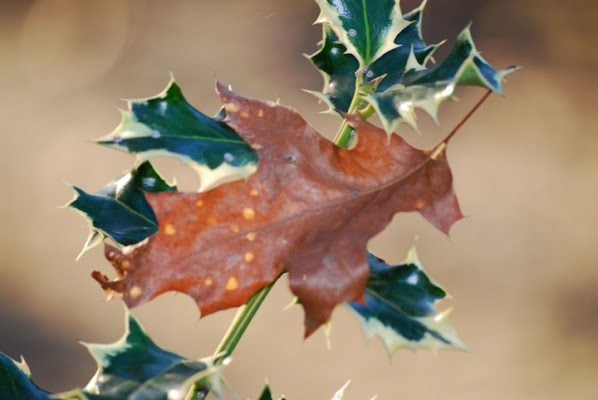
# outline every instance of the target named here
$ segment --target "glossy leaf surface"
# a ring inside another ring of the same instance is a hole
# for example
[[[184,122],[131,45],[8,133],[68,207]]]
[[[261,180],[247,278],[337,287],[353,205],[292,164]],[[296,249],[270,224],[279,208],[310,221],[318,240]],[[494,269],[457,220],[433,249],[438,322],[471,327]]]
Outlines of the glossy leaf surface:
[[[384,77],[378,86],[376,92],[383,92],[390,87],[403,83],[403,79],[406,72],[412,69],[420,69],[426,67],[434,52],[441,44],[427,45],[422,36],[422,21],[424,9],[426,3],[422,2],[421,6],[402,16],[405,20],[410,22],[410,25],[403,29],[395,39],[395,43],[397,47],[386,53],[369,68],[370,75],[369,79],[380,77]]]
[[[188,360],[174,353],[163,350],[154,344],[145,331],[132,315],[128,314],[125,336],[113,344],[85,344],[98,364],[98,369],[95,375],[85,388],[53,395],[39,388],[31,381],[29,370],[25,362],[19,363],[0,353],[0,399],[37,400],[55,399],[74,400],[119,400],[124,399],[147,400],[181,400],[188,399],[198,387],[219,394],[220,384],[219,367],[215,367],[210,359],[198,360]]]
[[[110,134],[98,140],[99,144],[134,154],[142,161],[158,156],[174,157],[189,165],[197,171],[201,180],[200,190],[206,190],[224,182],[241,178],[245,178],[254,172],[257,166],[257,157],[254,151],[232,130],[220,121],[209,117],[199,112],[187,102],[176,82],[172,79],[169,85],[161,94],[154,97],[129,102],[130,111],[123,113],[120,125]]]
[[[20,363],[5,355],[0,352],[0,399],[31,400],[45,400],[51,398],[51,394],[41,389],[34,384],[30,377],[30,372],[28,367],[23,359]]]
[[[390,0],[316,0],[321,11],[316,23],[328,23],[342,44],[347,48],[347,52],[351,54],[358,60],[360,67],[368,66],[388,51],[396,47],[393,40],[409,23],[403,19],[398,1]]]
[[[324,78],[324,88],[322,92],[310,92],[323,100],[329,107],[329,111],[337,110],[347,112],[356,91],[356,82],[358,78],[367,82],[373,81],[377,78],[383,78],[380,83],[376,85],[376,91],[383,91],[389,87],[400,83],[406,70],[415,65],[414,61],[422,65],[426,65],[433,52],[438,46],[425,45],[421,33],[421,26],[424,4],[403,16],[404,20],[410,23],[393,39],[396,47],[386,53],[364,70],[360,70],[358,61],[354,56],[346,52],[346,48],[340,41],[328,24],[323,24],[324,37],[319,50],[308,58],[319,69]]]
[[[382,340],[391,356],[398,348],[416,349],[421,347],[436,349],[444,348],[467,349],[448,320],[448,312],[440,313],[435,309],[435,303],[446,297],[446,292],[432,281],[424,271],[413,247],[404,263],[396,266],[391,266],[369,253],[370,275],[363,301],[347,304],[358,316],[368,339],[376,335]]]
[[[84,389],[61,394],[59,398],[68,399],[88,399],[107,400],[111,399],[168,400],[181,400],[189,398],[195,389],[196,385],[212,390],[217,390],[219,383],[218,369],[212,365],[210,360],[188,360],[174,353],[163,350],[154,344],[145,331],[132,315],[128,314],[127,319],[127,328],[124,336],[118,341],[112,344],[85,344],[98,364],[98,369],[94,377]]]
[[[338,42],[338,38],[331,28],[327,25],[323,25],[323,37],[320,50],[308,57],[313,64],[317,67],[322,74],[324,79],[324,88],[322,92],[308,91],[310,93],[315,95],[325,102],[329,107],[330,112],[337,110],[347,112],[349,108],[355,92],[356,76],[356,72],[359,71],[359,64],[356,58],[350,54],[346,53],[346,47],[342,44]]]
[[[468,27],[459,36],[454,48],[444,61],[429,69],[422,67],[408,70],[397,84],[388,87],[385,91],[367,95],[366,100],[370,102],[380,117],[387,133],[391,133],[402,123],[407,123],[416,129],[415,109],[421,108],[436,121],[439,106],[443,102],[453,97],[457,87],[464,85],[472,85],[482,87],[502,94],[502,82],[505,76],[515,71],[514,67],[501,71],[497,71],[483,59],[474,44]]]
[[[505,76],[517,69],[513,67],[500,71],[496,70],[482,58],[475,46],[468,27],[462,32],[449,56],[438,65],[428,66],[431,56],[440,45],[427,45],[422,38],[422,18],[426,1],[417,8],[399,18],[397,13],[399,9],[399,0],[379,0],[372,2],[318,0],[322,13],[317,21],[323,24],[324,38],[321,43],[321,48],[309,58],[324,76],[324,87],[322,92],[310,92],[325,102],[329,107],[328,112],[347,113],[361,112],[369,117],[375,110],[388,134],[393,133],[400,124],[406,123],[417,130],[415,110],[420,107],[437,122],[438,109],[441,103],[454,97],[457,87],[464,85],[479,86],[502,94],[502,82]],[[388,12],[387,22],[394,18],[394,29],[379,30],[385,34],[370,36],[364,26],[377,27],[387,26],[378,18]],[[383,39],[385,43],[375,57],[369,58],[364,55],[368,47],[363,43]],[[375,6],[382,12],[368,12]],[[364,33],[363,37],[355,26],[359,26]],[[347,32],[354,33],[354,37]]]
[[[157,232],[158,226],[155,216],[145,197],[145,193],[154,193],[166,191],[176,191],[176,186],[167,184],[161,176],[157,173],[149,162],[145,162],[117,178],[95,194],[91,195],[76,187],[73,188],[76,194],[74,199],[68,205],[84,214],[91,226],[91,234],[84,247],[83,252],[97,244],[107,236],[122,245],[129,245],[137,243]]]
[[[306,331],[308,335],[328,320],[333,309],[337,304],[358,299],[365,290],[369,272],[366,246],[369,239],[385,228],[396,212],[417,211],[440,230],[448,234],[450,226],[462,216],[452,186],[452,176],[442,146],[431,152],[417,150],[395,135],[388,141],[386,133],[356,116],[349,117],[359,137],[359,144],[352,150],[342,149],[321,136],[292,109],[269,102],[247,99],[219,86],[219,90],[227,115],[225,122],[258,151],[260,159],[258,171],[247,180],[228,183],[205,193],[158,193],[146,195],[160,226],[159,232],[140,245],[120,250],[108,246],[105,253],[119,275],[114,282],[97,272],[93,275],[109,293],[119,292],[128,306],[137,306],[167,291],[185,292],[195,299],[203,315],[244,304],[256,291],[272,282],[284,271],[288,271],[291,289],[306,310]]]

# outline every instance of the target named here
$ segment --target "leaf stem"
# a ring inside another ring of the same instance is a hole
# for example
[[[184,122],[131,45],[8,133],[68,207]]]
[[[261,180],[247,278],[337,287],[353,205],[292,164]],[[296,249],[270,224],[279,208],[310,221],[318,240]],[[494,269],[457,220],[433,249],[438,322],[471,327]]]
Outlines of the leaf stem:
[[[214,354],[216,357],[214,361],[215,365],[221,363],[232,354],[235,348],[258,310],[267,296],[276,281],[261,289],[252,296],[248,301],[248,302],[239,308],[235,316],[221,342],[218,346]]]
[[[354,136],[352,133],[353,130],[346,119],[344,119],[340,126],[334,139],[335,144],[341,147],[348,148]],[[355,88],[354,95],[351,102],[346,114],[352,114],[356,112],[361,98],[360,92],[361,90],[361,76],[357,76],[355,84]],[[371,116],[373,113],[373,107],[372,112],[367,116]],[[370,108],[367,107],[365,111],[366,111]]]
[[[475,105],[464,117],[453,129],[443,141],[443,143],[447,143],[457,132],[470,118],[481,106],[487,99],[492,93],[492,90],[488,90],[487,92]]]

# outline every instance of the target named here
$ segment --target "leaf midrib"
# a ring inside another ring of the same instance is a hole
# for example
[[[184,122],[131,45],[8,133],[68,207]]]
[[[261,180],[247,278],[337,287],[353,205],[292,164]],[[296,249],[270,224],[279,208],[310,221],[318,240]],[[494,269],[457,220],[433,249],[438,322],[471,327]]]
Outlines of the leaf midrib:
[[[278,225],[283,225],[305,217],[310,214],[320,213],[325,211],[326,209],[335,208],[340,205],[348,203],[356,199],[368,196],[374,194],[379,194],[388,188],[398,183],[407,179],[414,174],[418,173],[422,169],[430,162],[435,160],[429,156],[426,159],[415,166],[406,173],[386,183],[364,191],[360,191],[356,194],[352,196],[348,196],[338,201],[326,204],[321,207],[308,209],[301,213],[286,218],[275,220],[261,226],[241,231],[232,235],[224,240],[220,239],[215,243],[204,241],[202,247],[169,262],[165,262],[160,266],[164,267],[190,257],[205,250],[205,248],[218,247],[226,244],[243,236],[249,232],[254,232],[258,233]],[[371,204],[371,202],[346,219],[347,222],[362,214]],[[319,170],[314,170],[321,176],[337,180],[332,176],[325,174]],[[266,220],[268,220],[264,215],[260,215]],[[310,168],[312,164],[306,163]]]
[[[364,59],[364,63],[367,65],[370,63],[371,55],[370,28],[367,9],[367,0],[362,0],[363,13],[365,33],[366,51]]]

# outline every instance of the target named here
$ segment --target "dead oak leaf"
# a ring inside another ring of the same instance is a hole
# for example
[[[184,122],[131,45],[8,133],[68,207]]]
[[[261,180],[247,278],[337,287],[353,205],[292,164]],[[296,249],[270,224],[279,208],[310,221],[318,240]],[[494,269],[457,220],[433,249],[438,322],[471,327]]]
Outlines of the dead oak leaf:
[[[137,306],[167,291],[185,292],[195,299],[203,315],[244,304],[256,291],[272,282],[283,272],[288,271],[290,287],[304,308],[306,337],[328,320],[336,304],[358,299],[364,292],[369,272],[366,246],[369,240],[385,228],[397,212],[417,211],[440,230],[447,233],[453,223],[462,217],[452,184],[452,177],[446,158],[443,145],[433,153],[416,149],[394,134],[389,140],[386,133],[357,116],[348,117],[358,136],[358,146],[350,150],[338,147],[320,135],[293,109],[272,103],[244,98],[218,84],[217,89],[227,114],[225,122],[259,153],[258,171],[246,180],[225,184],[205,193],[146,193],[147,198],[158,220],[159,232],[140,244],[118,249],[107,245],[106,255],[119,275],[114,282],[97,272],[93,275],[107,291],[121,293],[128,307]]]

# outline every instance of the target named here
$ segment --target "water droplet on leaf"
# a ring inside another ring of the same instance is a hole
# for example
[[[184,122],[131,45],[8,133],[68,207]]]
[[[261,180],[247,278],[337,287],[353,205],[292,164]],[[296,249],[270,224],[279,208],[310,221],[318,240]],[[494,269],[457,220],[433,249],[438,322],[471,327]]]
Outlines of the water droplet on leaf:
[[[151,137],[156,139],[161,137],[161,133],[158,131],[157,130],[153,130],[151,133]]]
[[[122,142],[123,140],[123,138],[122,137],[118,135],[114,135],[112,140],[113,140],[114,143],[118,143],[117,144]]]
[[[225,153],[224,156],[223,155],[225,161],[230,163],[231,162],[234,160],[234,156],[233,155],[229,153]]]
[[[348,34],[350,35],[348,36],[355,37],[357,35],[357,31],[354,29],[349,29]]]

